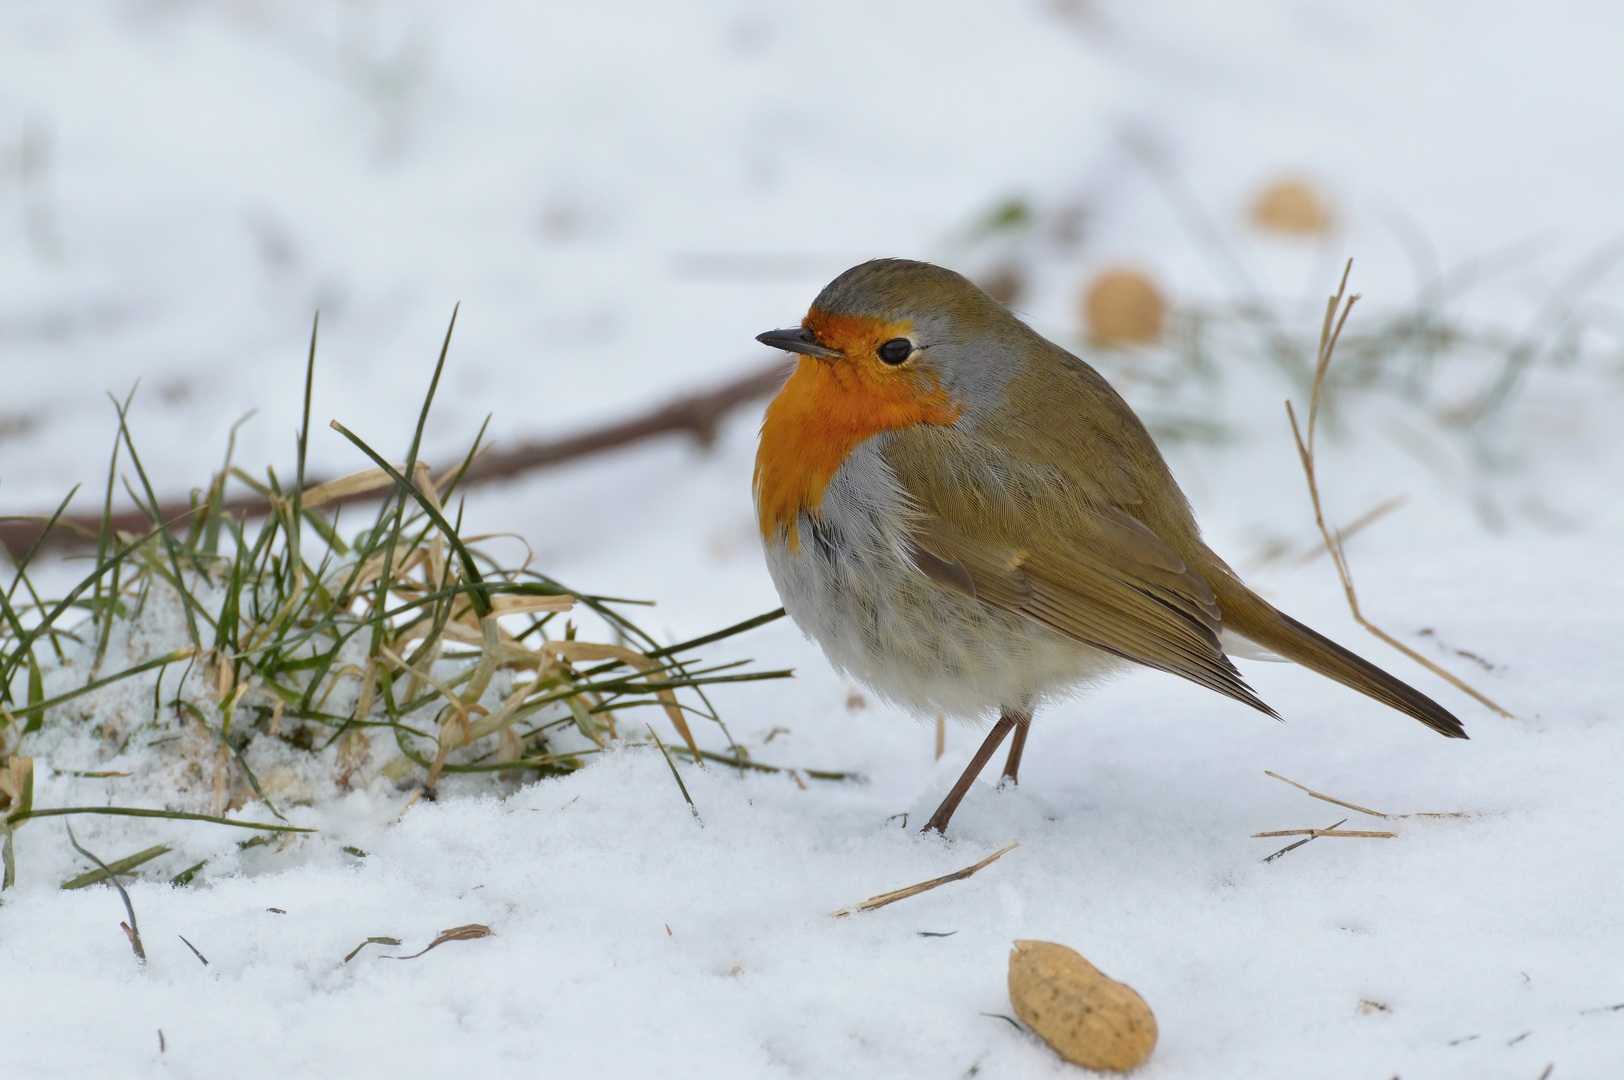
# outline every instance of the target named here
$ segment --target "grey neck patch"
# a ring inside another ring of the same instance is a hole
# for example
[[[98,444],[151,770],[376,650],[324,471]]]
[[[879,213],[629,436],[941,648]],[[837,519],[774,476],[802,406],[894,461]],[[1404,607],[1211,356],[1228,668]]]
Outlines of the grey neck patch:
[[[1043,340],[996,301],[955,271],[913,260],[879,259],[848,269],[822,290],[812,307],[827,314],[872,317],[912,324],[911,337],[922,352],[912,363],[933,375],[963,409],[956,426],[972,430],[984,415],[1003,404],[1005,387],[1017,372],[1018,361]]]

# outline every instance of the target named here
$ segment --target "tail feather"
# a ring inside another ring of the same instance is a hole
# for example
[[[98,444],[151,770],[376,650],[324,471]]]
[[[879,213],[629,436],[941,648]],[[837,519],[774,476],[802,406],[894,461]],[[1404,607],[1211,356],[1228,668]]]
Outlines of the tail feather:
[[[1279,611],[1253,593],[1226,570],[1204,575],[1217,593],[1224,626],[1263,647],[1360,692],[1414,718],[1449,738],[1468,739],[1460,721],[1435,701],[1366,660]]]

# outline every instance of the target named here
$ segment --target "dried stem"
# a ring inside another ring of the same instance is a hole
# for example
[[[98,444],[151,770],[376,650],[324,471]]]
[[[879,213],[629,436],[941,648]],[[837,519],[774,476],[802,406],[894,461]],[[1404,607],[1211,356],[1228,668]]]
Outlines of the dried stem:
[[[1265,774],[1299,789],[1314,798],[1368,815],[1386,819],[1389,815],[1334,798],[1315,791],[1303,785],[1271,771],[1265,769]]]
[[[1327,371],[1337,342],[1358,295],[1346,297],[1346,286],[1352,263],[1350,258],[1337,294],[1328,301],[1314,374],[1306,437],[1300,427],[1291,403],[1287,400],[1286,407],[1308,486],[1316,522],[1326,548],[1332,559],[1354,619],[1369,632],[1502,716],[1512,719],[1512,714],[1456,676],[1411,648],[1368,620],[1362,613],[1340,535],[1333,533],[1326,523],[1315,471],[1314,447],[1318,413]]]
[[[1386,820],[1401,820],[1413,818],[1467,818],[1474,815],[1463,811],[1449,812],[1420,812],[1395,815],[1383,813],[1322,794],[1299,783],[1269,770],[1264,770],[1265,774],[1299,789],[1314,798],[1349,809]]]
[[[1265,838],[1291,836],[1324,837],[1384,838],[1395,838],[1398,834],[1388,831],[1376,831],[1342,830],[1336,827],[1326,829],[1301,829],[1268,831],[1251,834],[1252,838]]]

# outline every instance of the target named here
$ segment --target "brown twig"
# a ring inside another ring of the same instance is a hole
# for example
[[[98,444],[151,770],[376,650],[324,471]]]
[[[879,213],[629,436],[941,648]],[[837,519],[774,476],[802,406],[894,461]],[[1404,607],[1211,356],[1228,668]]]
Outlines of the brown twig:
[[[499,480],[668,434],[687,433],[706,446],[713,442],[721,420],[733,409],[776,391],[790,371],[783,361],[775,362],[707,391],[681,396],[649,412],[565,438],[521,443],[505,450],[485,452],[471,463],[460,482],[465,486]],[[102,530],[103,514],[63,514],[54,530],[46,531],[47,514],[0,518],[0,544],[9,552],[26,551],[35,545],[64,547],[93,542]],[[153,527],[148,513],[133,508],[109,515],[109,530],[144,534]],[[222,507],[227,513],[261,517],[270,512],[270,499],[254,493],[225,500]],[[173,524],[185,521],[193,511],[189,499],[160,501],[156,509],[158,519]],[[307,477],[306,487],[317,487],[326,481],[318,477]],[[360,498],[380,498],[378,492],[368,492]]]
[[[1353,262],[1349,259],[1337,294],[1328,301],[1316,364],[1305,440],[1291,403],[1287,400],[1286,407],[1308,485],[1317,525],[1327,550],[1331,556],[1355,621],[1385,643],[1396,649],[1502,716],[1513,719],[1512,714],[1439,665],[1426,658],[1365,618],[1362,614],[1340,535],[1334,535],[1327,525],[1321,504],[1314,464],[1314,447],[1317,419],[1326,374],[1337,342],[1358,295],[1346,298],[1346,284]]]
[[[873,910],[955,881],[966,879],[1018,846],[1018,842],[1009,845],[973,865],[950,874],[901,889],[877,895],[857,905],[856,911]],[[835,917],[844,917],[852,914],[853,909],[842,909],[833,913]]]

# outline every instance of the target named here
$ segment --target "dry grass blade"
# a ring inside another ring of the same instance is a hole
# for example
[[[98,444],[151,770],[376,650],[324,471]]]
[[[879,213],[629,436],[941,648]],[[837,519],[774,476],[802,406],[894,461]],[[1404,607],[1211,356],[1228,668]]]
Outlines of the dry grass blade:
[[[111,863],[104,868],[100,867],[78,876],[64,883],[61,887],[63,891],[81,889],[108,879],[114,875],[127,873],[152,859],[167,853],[172,849],[167,845],[159,845]]]
[[[9,819],[28,812],[31,808],[34,782],[34,762],[32,757],[12,755],[7,758],[4,765],[0,767],[0,814]],[[8,716],[8,726],[15,722],[15,718]]]
[[[619,646],[579,641],[547,641],[542,647],[569,662],[617,660],[627,664],[640,672],[646,672],[658,666],[647,656]],[[658,689],[655,693],[665,707],[668,717],[699,765],[703,768],[702,756],[675,696],[669,689]]]
[[[418,958],[446,942],[460,940],[470,940],[493,936],[495,932],[483,924],[468,924],[442,931],[431,943],[418,953],[390,958],[405,960]],[[372,941],[380,939],[368,939]],[[351,956],[356,955],[352,951]]]
[[[572,611],[577,602],[575,597],[566,594],[553,596],[494,596],[492,600],[494,614],[499,616],[506,615],[549,612],[547,613],[560,613]]]
[[[762,763],[743,757],[732,757],[708,751],[701,751],[701,758],[715,762],[730,768],[768,773],[789,773],[793,776],[803,775],[807,778],[826,781],[847,781],[862,780],[860,773],[813,769],[801,767],[789,768]],[[667,748],[670,753],[682,754],[687,753],[683,747]]]
[[[1347,280],[1353,262],[1350,258],[1336,295],[1328,301],[1314,373],[1306,439],[1289,400],[1286,407],[1310,493],[1315,519],[1327,551],[1331,556],[1354,619],[1369,632],[1503,717],[1512,718],[1512,714],[1456,676],[1403,643],[1368,620],[1362,613],[1343,546],[1342,537],[1334,534],[1326,524],[1315,471],[1314,448],[1317,419],[1327,371],[1337,343],[1358,295],[1348,297],[1346,293]]]
[[[396,946],[401,945],[401,940],[397,938],[384,936],[374,936],[366,939],[345,956],[342,962],[346,964],[356,956],[369,944]]]
[[[315,508],[326,504],[393,487],[394,482],[391,476],[380,468],[373,468],[314,485],[303,490],[302,503],[305,508]],[[393,465],[394,470],[403,472],[407,467],[403,464]]]
[[[1020,845],[1017,841],[1001,849],[972,865],[950,874],[901,889],[877,895],[857,905],[856,911],[873,910],[956,881],[968,878]],[[853,909],[842,909],[834,913],[834,917],[846,917],[853,913]]]
[[[1268,831],[1251,834],[1251,838],[1267,838],[1291,836],[1325,837],[1382,838],[1395,838],[1398,834],[1388,831],[1380,831],[1342,830],[1336,827],[1326,829],[1304,829]]]
[[[1320,793],[1304,785],[1269,770],[1264,770],[1265,774],[1299,789],[1312,797],[1328,803],[1387,820],[1401,820],[1413,818],[1468,818],[1474,816],[1471,812],[1420,812],[1396,815],[1383,813]],[[1255,834],[1258,835],[1287,835],[1284,833],[1277,834]],[[1341,835],[1352,835],[1350,832]]]
[[[1368,815],[1386,819],[1389,815],[1325,795],[1269,770],[1264,770],[1266,775],[1286,783],[1306,793],[1314,798]]]

